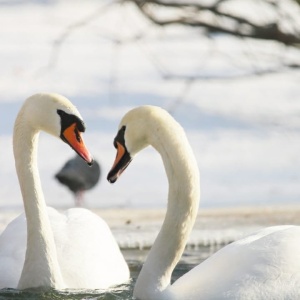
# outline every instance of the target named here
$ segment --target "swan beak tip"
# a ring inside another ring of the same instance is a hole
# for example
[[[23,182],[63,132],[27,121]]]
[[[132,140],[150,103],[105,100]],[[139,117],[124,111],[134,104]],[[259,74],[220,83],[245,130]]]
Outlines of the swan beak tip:
[[[94,162],[94,160],[91,154],[87,148],[84,143],[79,146],[81,147],[77,147],[73,145],[73,147],[71,146],[76,153],[90,166],[92,166]]]
[[[109,173],[107,177],[108,182],[112,184],[116,182],[118,178],[118,176],[114,176]]]

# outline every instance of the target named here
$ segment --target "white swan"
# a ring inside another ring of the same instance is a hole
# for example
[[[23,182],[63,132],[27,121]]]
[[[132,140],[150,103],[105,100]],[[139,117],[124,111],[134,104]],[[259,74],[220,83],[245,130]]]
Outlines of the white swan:
[[[16,168],[23,199],[26,217],[22,215],[11,222],[0,236],[0,288],[17,288],[22,289],[36,287],[49,287],[57,289],[72,288],[103,288],[122,283],[130,277],[128,267],[110,230],[105,222],[96,215],[89,211],[81,208],[70,209],[62,214],[53,209],[47,208],[44,199],[37,166],[37,148],[39,131],[42,130],[60,138],[67,143],[82,157],[90,164],[92,159],[82,140],[81,133],[86,129],[79,113],[69,100],[57,94],[36,94],[26,100],[19,113],[15,122],[13,144]],[[48,153],[51,155],[51,148]]]
[[[199,193],[199,175],[196,161],[184,132],[180,125],[165,111],[156,107],[144,106],[132,110],[124,116],[120,124],[118,133],[114,141],[117,152],[116,160],[108,176],[109,182],[115,182],[133,158],[135,154],[147,146],[152,145],[161,155],[169,182],[169,191],[167,211],[161,230],[153,245],[138,277],[134,290],[134,296],[138,299],[179,299],[183,300],[216,299],[247,299],[260,300],[273,299],[300,299],[300,226],[279,226],[267,228],[229,245],[224,248],[180,278],[174,284],[170,284],[171,275],[184,250],[188,236],[194,223],[198,209]]]

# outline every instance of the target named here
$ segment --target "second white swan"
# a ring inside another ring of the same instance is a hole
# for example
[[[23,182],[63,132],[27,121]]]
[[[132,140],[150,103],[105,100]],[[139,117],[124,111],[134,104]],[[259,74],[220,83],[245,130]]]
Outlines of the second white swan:
[[[196,160],[182,127],[163,109],[151,106],[143,106],[132,110],[123,117],[119,126],[119,130],[114,142],[117,152],[116,159],[107,177],[110,182],[115,182],[138,152],[149,145],[153,146],[161,155],[169,182],[169,188],[167,212],[161,229],[153,245],[138,277],[134,290],[134,295],[137,299],[150,300],[168,299],[193,300],[203,299],[208,300],[234,299],[249,300],[300,299],[300,226],[279,226],[266,228],[247,237],[225,247],[177,280],[171,286],[171,275],[183,252],[189,235],[197,215],[200,194],[199,181],[199,174]]]

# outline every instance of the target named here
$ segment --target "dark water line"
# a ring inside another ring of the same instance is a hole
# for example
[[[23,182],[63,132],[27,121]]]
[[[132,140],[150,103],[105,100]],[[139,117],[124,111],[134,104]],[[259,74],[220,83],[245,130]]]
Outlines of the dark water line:
[[[5,300],[9,299],[18,300],[62,300],[118,300],[132,300],[133,289],[138,275],[139,273],[146,255],[147,255],[147,251],[136,251],[123,252],[130,268],[131,275],[131,279],[129,283],[117,286],[108,290],[63,290],[65,291],[50,290],[30,289],[22,291],[14,289],[2,289],[0,292],[0,300]],[[186,251],[183,256],[181,261],[175,269],[172,275],[172,283],[195,266],[203,261],[203,252],[209,249],[199,249],[195,251]],[[206,256],[210,256],[208,252],[205,252]]]

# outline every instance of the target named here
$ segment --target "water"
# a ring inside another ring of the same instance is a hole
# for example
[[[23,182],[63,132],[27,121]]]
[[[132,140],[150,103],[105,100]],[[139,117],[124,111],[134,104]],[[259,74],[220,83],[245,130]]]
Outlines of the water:
[[[90,299],[95,300],[128,300],[133,299],[132,295],[135,282],[147,254],[149,250],[125,250],[124,255],[130,268],[131,274],[131,279],[128,284],[124,284],[108,290],[66,290],[62,291],[52,290],[47,290],[43,291],[39,289],[32,289],[24,291],[13,289],[4,289],[0,291],[0,300],[12,299],[16,300],[20,299],[33,300],[39,299],[56,300],[76,300],[74,299],[86,300]],[[203,261],[203,253],[206,253],[206,258],[209,254],[208,249],[204,248],[200,250],[191,250],[185,251],[184,255],[172,274],[172,283],[195,266]]]

